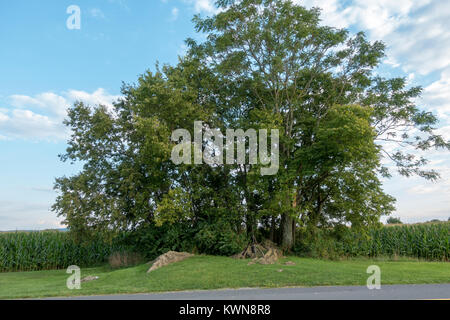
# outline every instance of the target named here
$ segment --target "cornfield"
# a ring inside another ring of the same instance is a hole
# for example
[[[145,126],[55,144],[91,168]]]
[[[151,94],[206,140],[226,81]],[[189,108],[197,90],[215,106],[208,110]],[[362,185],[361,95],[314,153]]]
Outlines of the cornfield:
[[[369,256],[390,255],[404,256],[420,258],[430,260],[449,260],[450,256],[450,223],[430,223],[428,224],[423,224],[385,227],[372,231],[370,244],[367,248]]]
[[[441,223],[431,223],[411,225],[406,225],[386,226],[375,229],[371,229],[366,237],[350,229],[337,239],[332,230],[322,231],[316,234],[313,241],[300,232],[299,236],[299,241],[296,247],[296,252],[301,255],[320,257],[355,257],[362,256],[367,257],[396,256],[417,258],[426,260],[445,261],[450,261],[450,222],[443,222]]]
[[[53,269],[64,269],[71,265],[76,265],[82,267],[96,265],[105,262],[113,251],[113,246],[101,240],[97,240],[81,245],[72,240],[69,234],[64,232],[19,232],[0,234],[0,272],[48,270]]]

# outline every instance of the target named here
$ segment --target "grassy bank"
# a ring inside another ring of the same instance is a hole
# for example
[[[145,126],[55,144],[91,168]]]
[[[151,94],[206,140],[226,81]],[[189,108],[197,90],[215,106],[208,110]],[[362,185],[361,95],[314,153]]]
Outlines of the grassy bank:
[[[63,270],[14,273],[0,273],[0,299],[61,296],[156,292],[188,290],[253,287],[317,286],[340,285],[365,285],[368,277],[366,270],[369,265],[378,265],[381,269],[381,278],[382,284],[450,283],[450,264],[445,262],[425,262],[410,260],[393,261],[364,259],[333,261],[291,257],[280,260],[279,264],[271,265],[247,265],[249,261],[213,256],[197,256],[187,260],[159,269],[147,275],[148,264],[125,269],[112,270],[108,267],[82,269],[82,277],[90,275],[100,276],[99,280],[83,283],[81,290],[67,290],[66,281],[69,275]],[[282,265],[287,261],[292,261],[297,264],[293,266]]]

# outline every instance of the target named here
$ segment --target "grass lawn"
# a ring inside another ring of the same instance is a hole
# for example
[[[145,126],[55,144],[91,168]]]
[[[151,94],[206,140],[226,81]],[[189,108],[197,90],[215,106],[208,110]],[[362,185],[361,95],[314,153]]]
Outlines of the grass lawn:
[[[226,257],[204,256],[195,256],[184,261],[170,265],[147,274],[148,264],[119,270],[112,270],[107,266],[96,268],[81,269],[82,277],[92,275],[99,276],[98,280],[82,284],[82,290],[67,290],[66,281],[69,276],[64,270],[14,273],[0,273],[0,299],[17,298],[34,298],[38,297],[91,295],[172,291],[248,287],[322,286],[337,285],[365,285],[368,277],[366,270],[369,265],[378,265],[381,269],[381,284],[390,284],[450,283],[450,263],[442,262],[425,262],[410,260],[401,260],[397,261],[358,259],[352,260],[332,261],[292,257],[281,259],[277,265],[247,265],[250,260],[236,260]],[[282,265],[287,261],[292,261],[297,264],[293,266]]]

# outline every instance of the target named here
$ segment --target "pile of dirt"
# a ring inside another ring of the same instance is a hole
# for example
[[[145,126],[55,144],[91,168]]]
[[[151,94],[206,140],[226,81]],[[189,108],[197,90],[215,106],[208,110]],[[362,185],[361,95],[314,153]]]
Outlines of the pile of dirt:
[[[282,251],[278,248],[277,248],[275,244],[267,240],[264,244],[249,244],[246,249],[242,252],[238,254],[233,256],[233,258],[238,259],[254,259],[249,264],[249,265],[257,263],[264,264],[274,264],[278,259],[283,257]]]
[[[184,260],[187,258],[194,256],[193,254],[182,252],[180,252],[170,251],[160,256],[156,259],[148,263],[152,265],[150,269],[146,272],[149,273],[157,269],[168,265],[177,262]]]

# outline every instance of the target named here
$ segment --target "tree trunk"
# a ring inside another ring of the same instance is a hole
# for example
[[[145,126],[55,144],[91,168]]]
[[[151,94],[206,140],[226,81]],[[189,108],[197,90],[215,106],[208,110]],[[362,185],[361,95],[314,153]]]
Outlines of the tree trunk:
[[[295,234],[295,226],[296,224],[294,219],[288,214],[282,214],[281,225],[281,245],[284,250],[291,250],[294,244]],[[293,201],[287,196],[286,201],[287,206],[291,206],[295,209],[297,206],[297,195],[295,192]]]
[[[270,236],[270,240],[271,242],[275,242],[275,217],[271,217],[271,221]]]
[[[292,248],[293,244],[293,232],[292,228],[293,224],[293,220],[288,214],[284,214],[282,215],[281,228],[282,233],[281,238],[281,244],[283,249],[289,250]]]
[[[292,243],[294,246],[296,239],[296,223],[295,219],[292,219]]]
[[[292,245],[294,245],[296,240],[296,220],[294,219],[292,219]],[[297,190],[294,195],[294,200],[292,205],[294,209],[295,210],[297,206]]]

